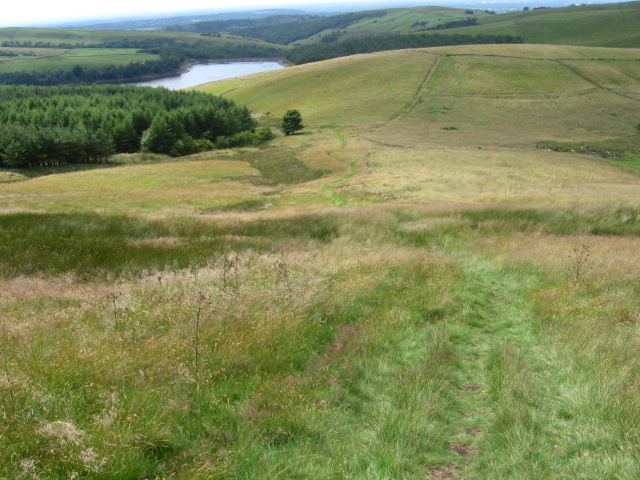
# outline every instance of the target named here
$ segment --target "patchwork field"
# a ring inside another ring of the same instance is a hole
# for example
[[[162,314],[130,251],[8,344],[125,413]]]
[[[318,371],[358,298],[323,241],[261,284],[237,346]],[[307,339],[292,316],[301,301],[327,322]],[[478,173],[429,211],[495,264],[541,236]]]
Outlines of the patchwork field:
[[[198,86],[248,105],[262,124],[275,128],[286,109],[300,109],[305,129],[263,147],[211,152],[176,159],[138,154],[117,156],[108,165],[55,171],[0,172],[0,478],[183,479],[327,478],[372,479],[634,479],[640,476],[640,266],[639,77],[640,51],[563,46],[497,45],[441,48],[361,55]]]
[[[41,71],[61,69],[67,70],[79,65],[90,68],[101,67],[108,65],[127,65],[133,62],[146,62],[160,59],[160,55],[137,53],[137,49],[74,49],[70,50],[52,49],[41,49],[35,48],[28,51],[35,52],[36,56],[0,57],[0,73],[9,73],[23,71]],[[17,49],[8,48],[7,50],[12,51]]]
[[[120,31],[76,29],[40,28],[31,28],[14,27],[10,28],[0,28],[0,43],[7,42],[30,43],[35,44],[39,42],[44,43],[50,43],[56,45],[61,43],[82,46],[97,44],[128,41],[135,42],[154,40],[180,40],[181,42],[194,43],[205,41],[212,44],[223,44],[226,39],[203,37],[197,34],[154,31]],[[255,44],[253,40],[243,40],[247,44]]]

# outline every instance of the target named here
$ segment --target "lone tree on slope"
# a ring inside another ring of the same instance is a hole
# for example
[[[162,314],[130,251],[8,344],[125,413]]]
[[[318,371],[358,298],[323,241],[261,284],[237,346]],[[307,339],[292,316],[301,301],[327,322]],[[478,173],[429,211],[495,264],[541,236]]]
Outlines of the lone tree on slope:
[[[290,135],[297,131],[301,130],[305,127],[302,123],[302,118],[300,112],[297,110],[288,110],[284,115],[281,122],[281,127],[285,135]]]

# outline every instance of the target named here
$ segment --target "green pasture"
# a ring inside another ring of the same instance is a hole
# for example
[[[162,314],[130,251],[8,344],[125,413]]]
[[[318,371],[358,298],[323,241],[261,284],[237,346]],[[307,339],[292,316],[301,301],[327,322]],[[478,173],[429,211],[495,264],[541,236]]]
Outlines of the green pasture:
[[[141,62],[159,60],[159,55],[147,54],[110,54],[84,55],[58,55],[34,57],[13,57],[9,60],[0,63],[0,73],[8,73],[22,71],[40,71],[64,69],[70,69],[78,65],[89,68],[96,67],[103,67],[107,65],[127,65],[133,62]]]
[[[307,118],[320,124],[358,127],[381,125],[372,138],[387,144],[416,145],[416,141],[427,144],[488,145],[496,142],[535,145],[540,141],[561,141],[594,142],[608,138],[632,135],[637,121],[637,106],[632,97],[638,93],[636,74],[640,52],[621,49],[588,49],[581,47],[518,45],[443,47],[416,51],[385,53],[341,59],[259,75],[219,82],[197,88],[225,95],[255,110],[282,115],[284,108],[279,105],[292,105],[304,112]],[[372,95],[357,94],[371,71],[376,71],[381,79],[366,90]],[[585,61],[588,55],[596,58],[609,57],[611,61]],[[303,94],[310,85],[318,95]],[[427,73],[437,60],[437,64],[424,84]],[[271,96],[260,95],[264,88],[269,88]]]
[[[432,86],[434,96],[515,95],[548,95],[570,93],[580,93],[593,89],[593,85],[562,65],[555,62],[493,57],[487,57],[449,56],[442,61],[434,78]]]
[[[465,17],[464,10],[458,9],[440,9],[436,8],[424,10],[418,8],[414,9],[392,9],[387,11],[387,16],[365,19],[355,23],[346,28],[345,31],[361,33],[363,32],[372,33],[406,33],[411,31],[411,27],[417,22],[427,22],[431,25],[442,22],[461,18]]]
[[[115,55],[132,55],[137,53],[138,49],[111,49],[103,48],[105,49],[87,48],[80,48],[68,50],[63,53],[63,56],[86,57],[92,56]]]
[[[22,42],[42,42],[56,44],[61,43],[90,45],[90,44],[114,41],[122,41],[126,39],[133,41],[150,38],[176,38],[182,36],[186,38],[193,36],[189,34],[175,34],[167,32],[140,32],[134,31],[120,32],[74,29],[30,28],[2,28],[0,31],[0,42],[5,41]]]
[[[580,74],[599,85],[616,90],[631,89],[636,89],[640,84],[640,61],[605,61],[593,62],[574,60],[565,63],[573,68]]]
[[[426,52],[408,51],[397,54],[380,54],[369,56],[358,56],[281,70],[274,75],[258,75],[214,83],[196,88],[205,92],[212,88],[214,92],[223,93],[228,88],[228,96],[241,104],[247,104],[255,111],[270,112],[278,116],[282,115],[289,105],[295,105],[314,123],[325,125],[357,126],[383,123],[412,101],[412,97],[434,61],[436,57]],[[266,84],[272,85],[271,95],[265,97],[261,92]],[[377,80],[373,83],[368,81],[372,70],[376,72]],[[369,84],[366,93],[362,92],[362,84]],[[316,93],[312,96],[307,94],[310,88]]]
[[[583,48],[574,46],[560,45],[542,45],[526,44],[492,45],[469,45],[438,47],[434,47],[428,50],[436,53],[456,55],[456,54],[465,55],[511,57],[526,59],[551,60],[579,59],[606,60],[623,60],[636,61],[640,53],[639,49],[588,47]]]
[[[0,47],[3,51],[9,51],[19,53],[34,53],[37,55],[61,55],[68,51],[68,49],[48,48],[39,48],[17,47]]]

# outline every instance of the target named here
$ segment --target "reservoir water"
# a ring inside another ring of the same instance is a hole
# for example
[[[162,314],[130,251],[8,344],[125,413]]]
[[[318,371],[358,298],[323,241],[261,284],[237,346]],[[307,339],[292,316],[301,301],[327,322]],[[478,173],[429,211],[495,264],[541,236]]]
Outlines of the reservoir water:
[[[200,64],[192,66],[188,71],[176,76],[167,77],[146,82],[136,83],[136,85],[142,86],[165,87],[171,90],[176,90],[194,86],[209,82],[242,76],[255,73],[279,69],[284,67],[276,62],[270,61],[256,61],[254,62],[240,62],[218,63]]]

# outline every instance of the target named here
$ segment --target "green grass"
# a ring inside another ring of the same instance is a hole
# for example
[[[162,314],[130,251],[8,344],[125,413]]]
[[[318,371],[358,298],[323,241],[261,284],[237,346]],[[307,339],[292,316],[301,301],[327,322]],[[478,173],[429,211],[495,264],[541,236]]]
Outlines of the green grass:
[[[112,55],[128,55],[137,53],[138,49],[118,48],[78,48],[65,51],[64,56],[72,56],[76,57]]]
[[[638,467],[632,426],[637,425],[637,364],[627,319],[637,306],[637,286],[627,285],[628,295],[616,299],[612,284],[594,283],[587,277],[577,284],[520,261],[500,261],[468,247],[464,229],[451,231],[448,247],[428,254],[424,248],[390,244],[389,220],[421,219],[421,215],[410,211],[387,219],[315,216],[244,223],[227,232],[290,245],[284,257],[232,249],[238,257],[218,257],[206,267],[181,272],[179,264],[151,275],[145,284],[125,290],[114,283],[100,296],[64,299],[46,295],[37,302],[20,296],[2,303],[2,314],[14,318],[15,328],[4,327],[1,337],[4,358],[3,407],[14,414],[0,441],[3,447],[2,474],[10,477],[25,469],[63,479],[78,471],[91,478],[142,478],[172,474],[178,478],[437,478],[451,471],[473,478],[536,478],[571,476],[632,478]],[[95,219],[72,217],[36,221],[38,232],[51,231],[51,221],[59,222],[56,238],[67,227],[75,238],[96,237]],[[99,231],[101,237],[163,234],[171,222],[136,224],[113,218],[111,228]],[[367,237],[357,233],[364,226],[377,235],[379,252],[368,249],[354,259],[349,252],[366,246]],[[315,242],[314,263],[308,263],[304,243],[291,250],[292,239]],[[32,319],[32,310],[61,312],[47,323]],[[190,222],[179,227],[189,238],[205,232]],[[504,211],[486,211],[482,221],[502,221]],[[606,314],[606,322],[595,339],[590,331]],[[520,230],[505,224],[502,235],[518,235]],[[495,231],[484,230],[474,238],[490,240]],[[626,367],[620,371],[611,360],[624,357]],[[569,223],[567,235],[581,232]],[[174,251],[177,262],[186,253]]]
[[[250,165],[261,173],[261,177],[255,177],[254,182],[261,185],[274,186],[295,184],[309,181],[317,179],[323,176],[326,172],[310,168],[296,157],[295,153],[287,149],[268,149],[258,152],[249,152],[238,157],[238,160],[246,160]]]
[[[337,234],[337,227],[330,217],[301,216],[288,219],[257,220],[221,228],[213,223],[178,220],[171,222],[151,221],[127,217],[109,217],[93,214],[14,214],[0,216],[0,236],[3,245],[0,251],[1,277],[41,274],[54,275],[70,273],[82,278],[116,275],[137,276],[146,271],[159,271],[169,268],[179,269],[204,266],[212,259],[221,256],[225,251],[260,250],[271,248],[279,241],[294,239],[325,242]]]
[[[549,95],[563,93],[587,91],[593,87],[587,81],[578,77],[562,65],[554,62],[534,61],[527,59],[472,57],[448,57],[438,71],[436,86],[439,95],[486,95],[498,94],[502,95],[519,94],[531,95],[542,94]]]
[[[640,155],[636,154],[627,154],[624,160],[616,159],[608,160],[618,165],[637,170],[640,170]]]
[[[355,23],[346,28],[345,31],[361,34],[365,33],[370,34],[393,33],[407,33],[412,31],[412,26],[417,22],[428,22],[428,26],[446,21],[458,19],[465,17],[464,9],[437,7],[420,7],[409,9],[391,9],[387,11],[387,16],[365,19]]]
[[[470,16],[465,13],[465,9],[457,8],[432,6],[428,7],[396,8],[380,10],[384,15],[368,18],[357,21],[343,29],[331,29],[320,32],[307,39],[297,41],[294,45],[317,42],[325,35],[337,32],[341,33],[340,40],[362,36],[386,34],[403,34],[412,33],[424,28],[448,21],[464,18]],[[475,10],[473,15],[482,17],[487,14],[482,10]],[[415,25],[426,21],[426,25]]]
[[[108,65],[127,65],[133,62],[142,62],[158,60],[160,59],[159,55],[130,53],[126,54],[120,54],[102,53],[91,55],[50,55],[34,57],[14,57],[10,60],[0,63],[0,73],[10,73],[22,71],[70,70],[77,65],[88,68],[99,68]]]
[[[537,148],[550,149],[555,151],[570,152],[575,152],[592,155],[609,160],[613,160],[615,163],[623,165],[627,163],[633,165],[633,160],[640,152],[640,135],[633,135],[626,137],[616,138],[592,142],[585,141],[576,143],[572,142],[540,142]]]
[[[299,109],[303,115],[303,121],[309,120],[316,124],[354,126],[384,123],[406,104],[410,102],[415,90],[435,59],[432,55],[415,52],[406,52],[405,54],[390,56],[384,54],[368,57],[336,60],[313,65],[303,68],[298,67],[281,70],[274,75],[265,76],[260,74],[246,77],[244,85],[238,89],[238,82],[232,79],[227,96],[242,104],[250,105],[254,110],[273,113],[280,118],[289,107]],[[360,95],[362,83],[367,81],[370,71],[376,71],[378,80]],[[212,87],[217,93],[227,85],[224,81],[198,87],[198,91],[208,91]],[[270,85],[270,95],[266,96],[261,93],[266,85]],[[395,89],[389,89],[388,84],[393,84]],[[309,89],[315,93],[308,96]]]

